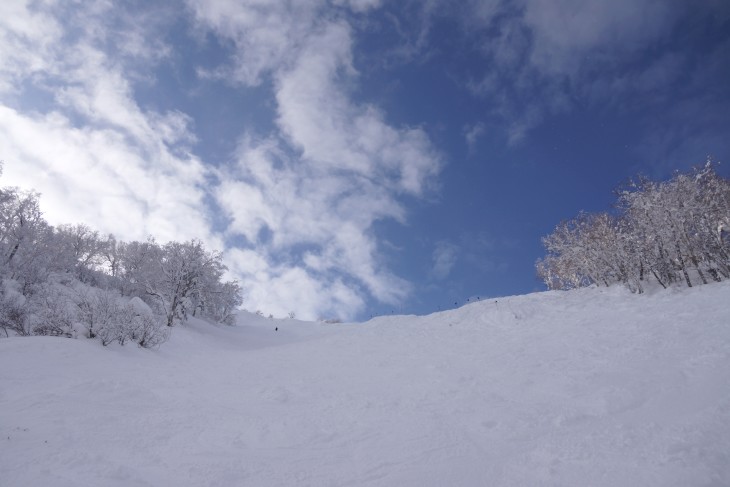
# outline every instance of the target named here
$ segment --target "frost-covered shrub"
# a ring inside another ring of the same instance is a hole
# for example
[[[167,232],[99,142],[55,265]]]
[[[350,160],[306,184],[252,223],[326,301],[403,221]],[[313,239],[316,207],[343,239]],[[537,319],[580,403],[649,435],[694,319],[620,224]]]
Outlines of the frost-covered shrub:
[[[135,316],[133,308],[128,305],[124,305],[117,303],[112,309],[104,326],[99,329],[98,334],[103,346],[116,341],[123,345],[129,340],[134,340],[136,324],[134,322]]]
[[[11,331],[20,336],[26,336],[31,334],[30,323],[30,316],[27,304],[26,299],[17,289],[18,285],[15,281],[7,280],[3,280],[0,286],[0,327],[4,332],[7,337]]]
[[[76,306],[76,316],[81,325],[86,329],[85,337],[89,338],[96,338],[99,329],[103,326],[104,320],[104,314],[97,303],[96,294],[93,290],[83,289],[75,292],[74,298],[74,302]]]
[[[77,319],[85,328],[87,338],[99,338],[104,346],[117,340],[123,344],[130,334],[131,323],[133,318],[133,309],[121,303],[119,295],[115,291],[86,289],[75,292],[75,302],[77,309]]]
[[[170,334],[170,330],[159,317],[152,314],[143,312],[136,315],[133,320],[134,326],[134,339],[142,348],[154,348],[158,347],[168,339]]]
[[[170,330],[164,325],[164,317],[159,312],[157,313],[146,303],[138,297],[133,297],[126,305],[131,317],[129,321],[129,325],[126,329],[126,339],[134,342],[144,348],[156,348],[167,340],[170,334]],[[123,340],[119,342],[123,345]]]
[[[44,335],[70,337],[74,336],[74,328],[75,316],[73,307],[75,305],[68,295],[67,288],[58,285],[48,284],[41,287],[33,298],[33,307],[34,311],[32,331],[34,335]]]
[[[74,299],[77,310],[77,318],[86,330],[85,335],[89,338],[98,338],[104,346],[116,341],[122,345],[129,341],[134,342],[145,348],[157,347],[168,339],[169,332],[164,325],[164,317],[154,313],[140,298],[134,298],[127,303],[117,292],[106,290],[85,289],[74,293]]]

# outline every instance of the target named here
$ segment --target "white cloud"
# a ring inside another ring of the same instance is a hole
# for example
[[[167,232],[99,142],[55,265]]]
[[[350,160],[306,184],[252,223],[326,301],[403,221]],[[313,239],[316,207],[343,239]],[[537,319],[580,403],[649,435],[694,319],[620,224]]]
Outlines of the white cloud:
[[[81,128],[74,127],[67,118],[58,113],[34,116],[21,114],[7,107],[0,107],[0,144],[3,148],[5,168],[2,180],[3,184],[35,189],[42,193],[41,207],[48,220],[53,224],[83,222],[101,231],[113,233],[124,239],[142,239],[151,234],[164,241],[172,239],[182,240],[197,237],[205,238],[210,243],[216,243],[207,233],[206,217],[200,209],[204,194],[198,185],[202,168],[195,159],[180,160],[163,151],[155,153],[161,164],[150,167],[146,161],[147,153],[129,145],[122,135],[112,130]]]
[[[620,0],[609,2],[598,0],[562,0],[555,2],[536,0],[521,0],[489,5],[486,12],[476,5],[471,5],[463,22],[472,29],[472,34],[482,38],[482,53],[487,60],[488,70],[468,84],[474,93],[490,100],[494,107],[492,115],[507,122],[505,132],[510,143],[519,142],[548,116],[570,110],[576,103],[611,102],[639,94],[648,83],[653,86],[644,92],[652,94],[652,89],[669,86],[688,65],[676,62],[682,58],[676,53],[651,61],[644,58],[647,48],[667,43],[673,27],[686,12],[687,6],[679,2],[659,0]],[[716,8],[703,3],[702,9]]]
[[[463,128],[464,135],[467,145],[469,152],[469,154],[473,154],[475,150],[476,144],[480,138],[484,135],[486,130],[484,123],[478,122],[467,126]]]
[[[245,280],[252,302],[265,301],[268,307],[283,310],[280,297],[292,302],[291,290],[308,303],[318,303],[313,308],[296,310],[298,316],[311,318],[330,313],[349,319],[364,306],[364,291],[381,301],[393,303],[405,298],[411,286],[388,271],[379,254],[373,223],[383,219],[406,220],[401,195],[422,196],[427,192],[440,168],[439,158],[422,129],[389,126],[375,107],[354,102],[346,87],[357,80],[357,72],[352,62],[352,32],[345,18],[331,11],[323,13],[324,2],[304,2],[291,11],[275,1],[270,3],[209,1],[195,4],[199,20],[218,35],[235,43],[237,51],[234,68],[229,71],[232,80],[251,85],[269,77],[274,80],[278,133],[263,139],[243,138],[237,156],[237,165],[226,172],[216,198],[232,219],[228,232],[244,236],[256,255],[266,263],[267,272],[258,273],[255,280]],[[357,2],[354,11],[372,7],[377,2]],[[231,254],[231,258],[242,258],[244,254]],[[316,288],[317,300],[310,294]]]
[[[389,272],[372,225],[383,218],[406,222],[403,198],[427,195],[440,168],[440,160],[423,129],[390,126],[376,106],[353,101],[350,90],[359,77],[352,60],[354,39],[349,20],[379,6],[378,0],[233,1],[223,0],[190,1],[182,12],[157,4],[138,7],[101,1],[80,3],[10,1],[0,5],[0,145],[5,167],[2,183],[37,189],[42,193],[41,204],[50,223],[82,222],[123,239],[142,239],[151,234],[161,240],[201,238],[211,247],[225,248],[225,242],[244,241],[244,246],[224,249],[231,276],[238,277],[246,291],[246,307],[280,315],[294,310],[302,319],[332,316],[351,319],[371,297],[391,304],[403,299],[410,292],[410,284]],[[242,134],[234,165],[215,169],[191,151],[196,141],[195,120],[181,111],[149,109],[137,99],[138,88],[155,86],[154,69],[185,54],[166,42],[171,26],[184,15],[193,15],[199,40],[212,33],[233,53],[229,63],[207,72],[203,82],[216,83],[219,78],[243,90],[256,85],[271,86],[275,97],[275,130],[261,138]],[[219,205],[229,220],[210,216],[211,206]],[[31,93],[44,95],[43,104],[27,96]]]
[[[206,31],[211,30],[221,37],[234,43],[236,47],[234,64],[216,72],[218,76],[229,77],[248,85],[256,85],[262,82],[264,77],[283,68],[288,64],[296,61],[299,55],[299,47],[312,33],[315,28],[323,22],[328,23],[338,12],[333,6],[352,10],[357,13],[363,13],[379,6],[381,0],[299,0],[295,1],[275,0],[187,0],[187,6],[200,23],[199,27]]]
[[[302,319],[323,319],[351,317],[354,311],[362,309],[365,304],[362,292],[355,286],[346,284],[340,279],[322,279],[322,276],[310,269],[294,265],[277,265],[263,255],[259,250],[241,249],[230,249],[224,256],[233,274],[240,277],[247,287],[247,298],[244,306],[251,311],[260,310],[267,314],[272,314],[276,317],[283,317],[293,310]]]
[[[217,193],[218,202],[229,214],[231,221],[228,231],[245,237],[249,245],[270,270],[253,280],[245,280],[253,302],[290,280],[279,279],[280,274],[308,275],[302,284],[309,288],[313,276],[318,276],[324,290],[337,293],[323,295],[318,313],[307,314],[301,309],[296,310],[298,316],[312,318],[328,314],[350,319],[365,304],[361,295],[356,301],[341,289],[343,277],[359,292],[360,284],[376,298],[388,302],[394,302],[405,297],[410,285],[391,274],[379,263],[376,242],[370,228],[375,220],[385,218],[404,219],[404,210],[384,188],[378,187],[369,180],[344,172],[328,172],[295,158],[285,158],[275,140],[269,139],[256,143],[247,139],[239,150],[238,165],[225,175]],[[267,310],[281,307],[266,298]],[[337,299],[345,299],[346,303],[339,303]],[[283,294],[279,291],[268,296]]]
[[[458,259],[459,249],[457,246],[448,242],[438,242],[433,252],[433,266],[430,273],[431,277],[437,280],[445,279],[451,272]]]
[[[54,2],[3,2],[4,15],[0,16],[0,39],[11,40],[12,56],[0,57],[0,86],[8,87],[0,96],[0,144],[5,165],[3,184],[32,188],[42,193],[41,206],[48,220],[53,224],[82,222],[125,239],[142,239],[151,234],[162,240],[201,238],[211,245],[220,247],[220,242],[210,232],[204,205],[205,193],[201,185],[207,173],[202,163],[188,152],[187,147],[194,137],[189,128],[190,119],[180,112],[163,113],[142,109],[134,99],[132,79],[139,65],[147,67],[164,53],[157,42],[142,43],[144,25],[157,25],[146,12],[136,19],[132,13],[113,10],[108,2],[86,2],[81,6],[63,8]],[[51,96],[52,104],[46,111],[22,110],[24,90],[29,85]],[[116,56],[107,53],[111,41],[130,41],[115,46]],[[116,30],[111,21],[121,22],[120,30]]]
[[[564,0],[548,3],[538,0],[525,0],[524,22],[533,34],[533,47],[530,57],[531,64],[545,74],[573,74],[583,65],[595,62],[612,62],[618,56],[637,51],[664,35],[678,12],[672,2],[665,0],[615,0],[608,2],[601,0]]]
[[[49,63],[50,53],[56,49],[62,33],[62,28],[52,15],[41,11],[34,11],[29,8],[29,2],[17,0],[9,0],[0,3],[0,95],[17,92],[17,84],[30,75],[50,69]]]
[[[205,30],[210,29],[222,38],[232,41],[236,45],[235,61],[230,70],[221,70],[218,74],[222,76],[232,76],[238,81],[250,85],[261,84],[263,76],[295,59],[297,54],[297,46],[310,32],[317,19],[317,15],[325,3],[321,0],[302,0],[294,2],[261,0],[211,0],[197,1],[189,0],[187,4]]]
[[[344,6],[348,6],[356,12],[364,12],[371,9],[379,7],[382,3],[381,0],[333,0],[333,5]]]
[[[375,108],[352,103],[345,92],[338,84],[339,79],[354,73],[351,62],[351,41],[349,29],[343,22],[332,22],[311,36],[303,47],[299,58],[292,68],[278,72],[276,97],[279,105],[279,127],[292,144],[302,152],[302,159],[316,170],[326,172],[349,172],[399,192],[420,195],[440,167],[426,135],[419,129],[395,129],[386,124]]]

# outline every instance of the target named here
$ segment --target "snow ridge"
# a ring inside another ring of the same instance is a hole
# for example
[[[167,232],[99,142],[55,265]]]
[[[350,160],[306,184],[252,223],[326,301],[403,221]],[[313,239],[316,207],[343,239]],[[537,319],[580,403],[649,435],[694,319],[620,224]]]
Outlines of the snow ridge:
[[[240,312],[237,327],[217,327],[194,320],[178,329],[159,351],[112,345],[104,349],[96,341],[38,337],[0,339],[0,485],[109,486],[356,485],[379,486],[495,485],[696,486],[730,484],[730,282],[700,287],[635,295],[619,287],[556,291],[488,300],[429,316],[385,316],[360,324],[330,324],[268,319]]]

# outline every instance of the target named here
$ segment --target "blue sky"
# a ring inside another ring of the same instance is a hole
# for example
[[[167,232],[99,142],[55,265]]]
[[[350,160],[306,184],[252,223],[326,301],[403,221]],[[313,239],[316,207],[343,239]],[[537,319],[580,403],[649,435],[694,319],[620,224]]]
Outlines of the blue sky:
[[[43,212],[51,223],[84,223],[128,241],[154,235],[161,241],[197,238],[222,251],[231,274],[246,290],[244,307],[281,317],[293,310],[299,317],[359,319],[391,312],[426,313],[472,299],[540,291],[533,264],[542,254],[540,239],[562,219],[611,207],[613,189],[638,172],[660,179],[705,161],[707,157],[730,165],[730,4],[724,1],[634,0],[393,1],[365,0],[206,0],[170,2],[70,2],[9,0],[0,4],[0,157],[4,162],[3,184],[39,190]]]

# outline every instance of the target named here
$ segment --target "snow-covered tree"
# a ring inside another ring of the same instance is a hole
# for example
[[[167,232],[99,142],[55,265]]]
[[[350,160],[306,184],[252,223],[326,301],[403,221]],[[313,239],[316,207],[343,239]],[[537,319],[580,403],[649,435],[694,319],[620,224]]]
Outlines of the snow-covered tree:
[[[218,287],[222,275],[226,268],[222,263],[220,253],[207,251],[200,241],[194,240],[185,243],[171,242],[163,246],[157,256],[156,272],[150,274],[150,278],[146,282],[146,293],[154,298],[165,314],[167,326],[172,326],[177,322],[183,322],[198,307],[206,308],[206,301],[211,302],[215,292],[223,289]]]
[[[66,269],[72,271],[76,278],[83,282],[95,283],[104,257],[104,251],[103,242],[98,233],[85,225],[61,225],[55,228],[55,236],[58,247],[64,251],[63,257],[67,260],[64,264]]]
[[[220,253],[206,250],[200,241],[170,242],[161,246],[151,237],[146,241],[123,242],[110,235],[104,237],[86,225],[62,225],[55,228],[46,222],[40,210],[38,194],[13,188],[0,188],[0,329],[6,335],[32,335],[75,336],[79,334],[98,339],[105,345],[115,341],[122,343],[133,341],[144,347],[156,347],[169,337],[169,326],[185,321],[191,314],[232,325],[233,314],[241,303],[241,290],[237,282],[223,280],[227,269],[223,264]]]
[[[7,279],[13,279],[20,283],[24,295],[32,294],[34,286],[46,280],[54,268],[53,250],[55,246],[53,239],[53,228],[43,219],[39,206],[37,193],[21,191],[15,188],[3,188],[0,192],[0,276]]]
[[[118,285],[123,295],[143,297],[147,295],[147,284],[156,280],[155,274],[158,270],[158,264],[162,250],[152,237],[144,242],[134,241],[126,243],[122,242],[116,242],[117,263],[116,276]]]
[[[644,281],[653,279],[664,287],[683,281],[687,286],[730,278],[730,244],[719,229],[730,216],[730,182],[716,174],[713,165],[709,163],[687,174],[678,173],[666,182],[655,182],[640,177],[618,192],[618,216],[580,214],[576,219],[560,223],[553,233],[542,239],[548,255],[537,263],[538,274],[551,289],[564,289],[591,284],[623,283],[636,292],[642,292]]]

